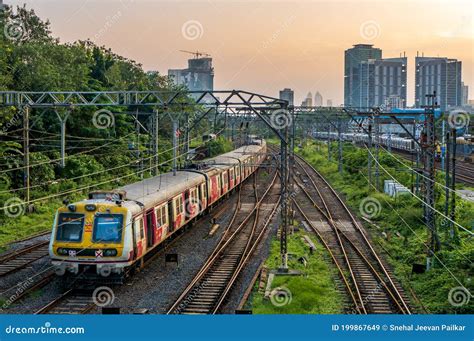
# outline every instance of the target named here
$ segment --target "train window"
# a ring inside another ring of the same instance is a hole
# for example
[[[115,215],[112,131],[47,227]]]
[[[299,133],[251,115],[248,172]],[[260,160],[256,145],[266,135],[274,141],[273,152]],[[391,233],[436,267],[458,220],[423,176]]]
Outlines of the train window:
[[[176,215],[178,215],[182,213],[183,211],[183,202],[182,197],[180,194],[175,200],[175,207]]]
[[[57,229],[56,240],[60,241],[75,242],[79,242],[82,240],[84,221],[84,215],[82,214],[64,213],[60,213],[58,217],[58,224]]]
[[[164,206],[162,206],[155,209],[156,225],[158,227],[162,226],[164,223],[162,217],[162,211],[164,210]]]
[[[161,220],[163,225],[166,225],[167,223],[167,215],[168,217],[167,211],[168,209],[166,205],[164,206],[162,206],[161,211]]]
[[[120,242],[122,238],[123,220],[123,215],[119,214],[100,214],[95,217],[94,221],[93,238],[92,238],[94,242]]]
[[[143,219],[140,219],[139,223],[140,229],[140,239],[143,239],[145,235],[144,232],[144,226]]]
[[[141,230],[141,226],[143,225],[143,221],[141,218],[137,218],[134,220],[133,227],[135,233],[135,237],[136,241],[140,240]]]
[[[234,178],[234,169],[233,168],[229,170],[229,176],[232,181]]]

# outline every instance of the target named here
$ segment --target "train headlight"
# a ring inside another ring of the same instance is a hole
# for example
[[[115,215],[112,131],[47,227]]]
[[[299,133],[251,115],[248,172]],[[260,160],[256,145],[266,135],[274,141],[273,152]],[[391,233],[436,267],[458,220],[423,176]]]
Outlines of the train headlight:
[[[117,255],[117,250],[115,249],[106,249],[104,252],[104,256],[107,257],[112,257]]]
[[[68,255],[68,250],[64,248],[58,248],[57,251],[58,254],[61,255]]]
[[[69,211],[74,212],[76,211],[76,206],[72,204],[68,205],[68,207]]]

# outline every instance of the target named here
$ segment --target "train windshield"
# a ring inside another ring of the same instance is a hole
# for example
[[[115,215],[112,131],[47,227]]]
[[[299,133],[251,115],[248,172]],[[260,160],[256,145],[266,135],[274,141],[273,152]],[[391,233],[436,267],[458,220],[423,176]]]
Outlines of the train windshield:
[[[82,238],[84,223],[84,214],[68,213],[60,213],[58,217],[58,224],[57,229],[56,240],[60,241],[77,242],[81,242]]]
[[[100,214],[95,217],[93,236],[93,241],[98,242],[120,242],[122,238],[123,215],[119,214]]]

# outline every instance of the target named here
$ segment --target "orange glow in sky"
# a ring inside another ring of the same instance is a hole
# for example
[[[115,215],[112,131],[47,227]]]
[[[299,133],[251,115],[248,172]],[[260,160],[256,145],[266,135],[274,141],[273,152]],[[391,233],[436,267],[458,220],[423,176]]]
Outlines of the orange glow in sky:
[[[6,4],[15,5],[25,3],[42,17],[51,21],[53,34],[65,42],[89,38],[100,45],[107,45],[117,53],[142,63],[146,70],[156,70],[163,74],[170,68],[185,68],[189,56],[178,50],[199,50],[211,54],[215,70],[215,89],[241,89],[277,96],[280,89],[289,87],[295,90],[295,104],[299,104],[309,91],[322,93],[325,102],[331,98],[336,106],[343,102],[343,51],[357,43],[373,44],[383,50],[383,57],[396,57],[405,51],[408,58],[408,104],[412,104],[414,95],[414,58],[418,50],[426,56],[440,56],[460,59],[463,63],[463,81],[470,86],[470,98],[474,98],[474,0],[459,1],[451,0],[437,1],[413,0],[383,1],[307,1],[303,0],[287,1],[235,1],[213,0],[190,1],[132,0],[5,0]]]

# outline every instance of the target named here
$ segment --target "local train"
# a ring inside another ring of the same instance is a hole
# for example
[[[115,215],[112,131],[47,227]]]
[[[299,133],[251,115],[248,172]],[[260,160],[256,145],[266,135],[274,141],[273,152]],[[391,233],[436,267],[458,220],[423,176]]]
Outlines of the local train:
[[[156,249],[160,244],[214,206],[254,173],[266,157],[266,140],[255,140],[250,144],[208,160],[190,169],[179,170],[176,174],[167,173],[152,177],[111,191],[95,191],[90,193],[87,199],[73,203],[67,203],[58,209],[54,220],[49,248],[50,258],[56,274],[62,276],[83,274],[96,280],[117,278],[121,280],[132,270],[143,265],[145,257]]]
[[[377,142],[385,146],[400,150],[406,151],[412,153],[418,151],[420,147],[410,138],[402,137],[392,134],[381,134],[379,137],[373,136],[373,143]],[[457,150],[457,154],[463,156],[467,157],[472,154],[474,147],[473,138],[469,135],[456,137]],[[342,133],[341,137],[343,141],[348,141],[358,143],[368,143],[368,135],[365,133]],[[338,137],[338,133],[336,132],[325,132],[314,132],[313,136],[318,139],[328,140],[328,135],[331,140],[337,141]]]

